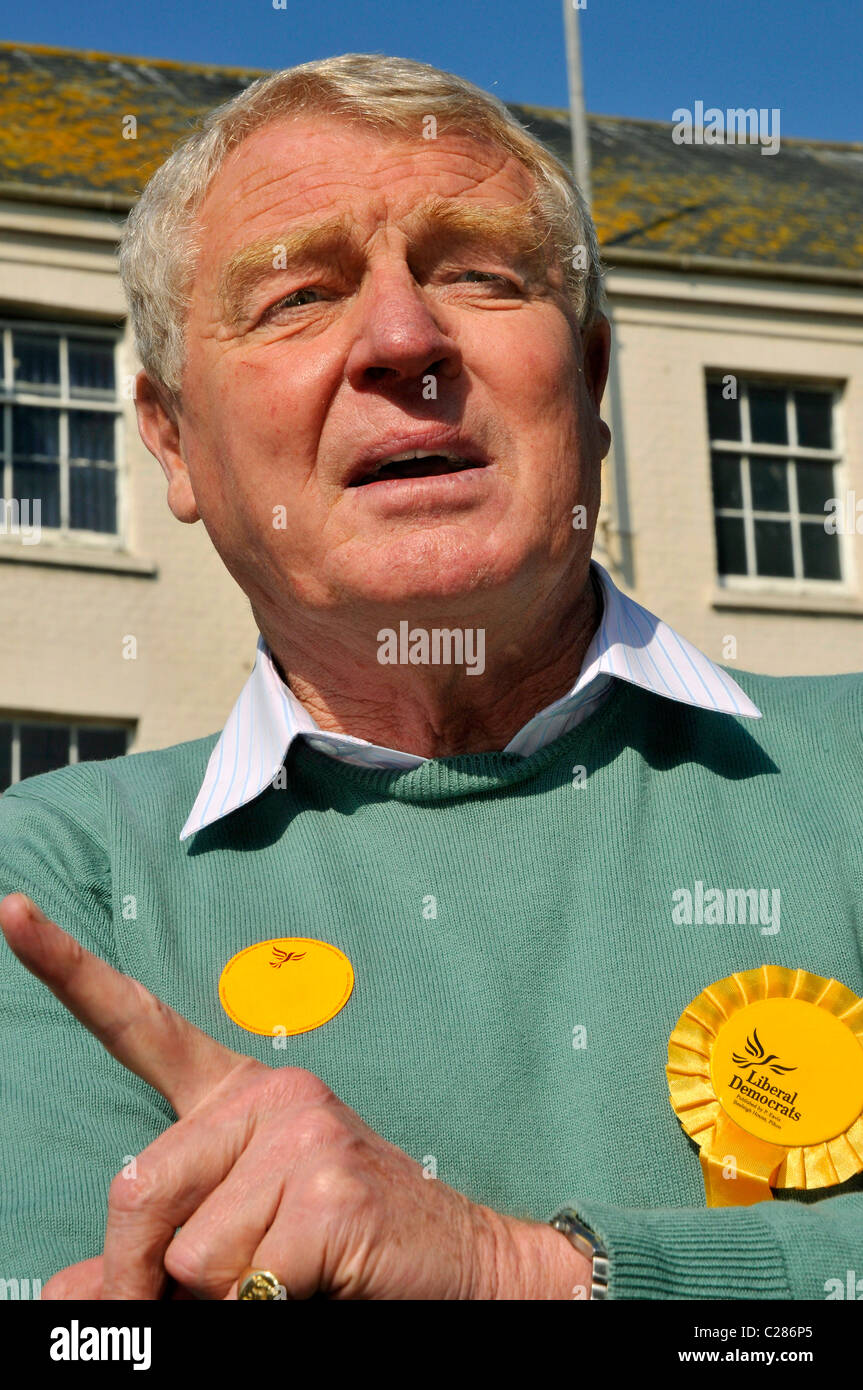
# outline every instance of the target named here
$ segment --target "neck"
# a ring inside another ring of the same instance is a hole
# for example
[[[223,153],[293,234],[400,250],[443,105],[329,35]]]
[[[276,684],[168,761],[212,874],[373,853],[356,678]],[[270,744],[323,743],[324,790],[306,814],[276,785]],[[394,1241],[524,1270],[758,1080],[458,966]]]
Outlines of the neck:
[[[562,609],[551,605],[541,611],[524,614],[520,619],[485,626],[483,644],[471,645],[465,628],[465,653],[482,650],[483,665],[474,659],[475,675],[468,664],[431,664],[416,644],[420,621],[404,624],[400,643],[392,644],[395,664],[382,664],[376,659],[358,660],[355,642],[316,627],[315,642],[287,641],[271,624],[259,625],[282,678],[322,730],[352,735],[374,744],[432,758],[501,750],[537,712],[564,695],[575,684],[600,617],[600,606],[588,570],[577,593]],[[412,646],[423,664],[404,661]],[[423,627],[431,645],[433,632]]]

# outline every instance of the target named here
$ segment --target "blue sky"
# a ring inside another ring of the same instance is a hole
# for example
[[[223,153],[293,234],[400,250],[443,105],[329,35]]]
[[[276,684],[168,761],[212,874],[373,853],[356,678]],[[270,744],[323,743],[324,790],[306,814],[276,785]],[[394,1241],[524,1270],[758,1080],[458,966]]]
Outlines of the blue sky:
[[[561,0],[320,0],[287,0],[287,8],[274,10],[272,0],[42,0],[29,6],[0,0],[0,37],[10,40],[216,64],[273,68],[347,51],[397,53],[455,71],[507,100],[562,107],[567,102]],[[782,134],[863,143],[863,101],[859,58],[863,48],[863,6],[856,0],[644,0],[588,0],[581,21],[587,106],[590,111],[668,121],[675,107],[692,107],[696,99],[717,107],[780,107]]]

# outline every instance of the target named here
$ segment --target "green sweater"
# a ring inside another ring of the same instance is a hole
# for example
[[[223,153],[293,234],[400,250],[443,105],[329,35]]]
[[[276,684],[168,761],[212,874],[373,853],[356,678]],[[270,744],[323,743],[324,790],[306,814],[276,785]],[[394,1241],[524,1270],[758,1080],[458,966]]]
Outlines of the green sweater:
[[[863,1181],[743,1208],[706,1209],[698,1155],[670,1108],[665,1071],[668,1038],[682,1010],[708,983],[769,962],[835,978],[863,996],[863,864],[859,808],[863,802],[863,675],[782,679],[732,672],[765,716],[758,722],[678,704],[621,681],[587,721],[526,759],[500,752],[432,760],[404,773],[365,769],[334,761],[297,739],[287,762],[287,782],[182,843],[177,838],[202,781],[214,738],[105,762],[70,767],[19,783],[0,800],[0,892],[23,890],[68,931],[218,1040],[271,1065],[299,1065],[319,1075],[378,1132],[471,1198],[512,1215],[546,1220],[564,1203],[573,1206],[609,1247],[612,1298],[825,1298],[825,1281],[863,1273]],[[0,1278],[41,1278],[100,1251],[110,1178],[175,1120],[167,1101],[108,1054],[0,942]],[[355,970],[355,992],[335,1018],[282,1047],[238,1027],[221,1009],[217,983],[227,960],[250,943],[290,935],[317,937],[344,950]],[[780,889],[779,931],[755,923],[678,925],[679,888]]]

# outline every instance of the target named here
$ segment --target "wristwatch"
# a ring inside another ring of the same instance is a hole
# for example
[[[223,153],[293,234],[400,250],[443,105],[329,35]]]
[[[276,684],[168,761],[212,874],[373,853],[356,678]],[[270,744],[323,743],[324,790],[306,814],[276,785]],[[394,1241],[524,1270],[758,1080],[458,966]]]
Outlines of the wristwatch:
[[[592,1259],[591,1286],[589,1296],[589,1300],[605,1300],[608,1296],[608,1253],[598,1238],[578,1217],[572,1209],[564,1208],[551,1220],[550,1225],[568,1238],[570,1242],[579,1253]]]

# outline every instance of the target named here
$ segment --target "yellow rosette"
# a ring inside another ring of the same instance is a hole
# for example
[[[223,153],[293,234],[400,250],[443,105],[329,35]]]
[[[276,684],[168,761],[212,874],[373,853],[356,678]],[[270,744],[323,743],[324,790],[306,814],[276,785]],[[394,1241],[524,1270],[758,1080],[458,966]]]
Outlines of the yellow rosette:
[[[773,1188],[813,1189],[836,1185],[863,1171],[863,1001],[841,983],[800,970],[764,965],[712,983],[684,1009],[669,1040],[667,1073],[671,1104],[686,1132],[699,1144],[707,1206],[749,1205],[772,1198]]]

